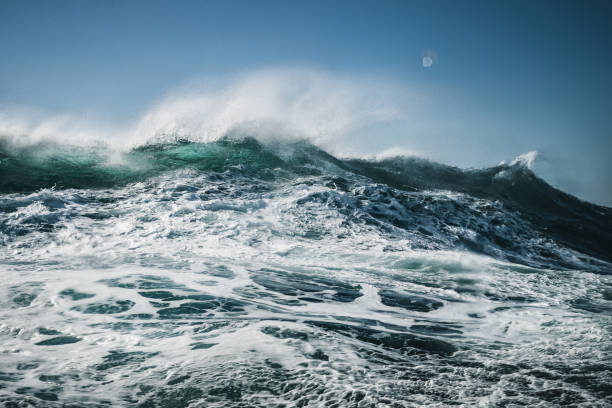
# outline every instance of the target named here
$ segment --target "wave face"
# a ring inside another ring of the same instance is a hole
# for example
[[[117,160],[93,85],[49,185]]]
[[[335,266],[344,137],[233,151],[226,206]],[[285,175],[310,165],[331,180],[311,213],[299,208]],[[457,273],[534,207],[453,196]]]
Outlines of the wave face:
[[[1,324],[0,401],[7,405],[180,407],[193,406],[328,406],[569,405],[604,406],[612,402],[611,342],[612,308],[612,210],[579,200],[552,187],[519,162],[478,170],[463,170],[417,158],[397,157],[383,160],[339,159],[306,142],[261,142],[248,138],[224,138],[204,144],[185,141],[144,145],[122,153],[103,147],[81,147],[43,142],[20,147],[0,141],[0,264],[5,276],[0,286]]]

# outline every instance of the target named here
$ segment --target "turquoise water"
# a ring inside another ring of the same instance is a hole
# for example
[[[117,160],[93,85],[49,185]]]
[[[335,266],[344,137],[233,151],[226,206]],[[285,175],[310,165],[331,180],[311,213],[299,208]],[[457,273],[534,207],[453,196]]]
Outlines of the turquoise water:
[[[306,142],[265,144],[249,138],[201,144],[183,141],[145,146],[126,151],[43,143],[22,147],[0,145],[0,267],[4,276],[0,288],[0,401],[7,406],[133,406],[137,407],[294,406],[559,406],[609,406],[612,402],[611,350],[612,306],[611,254],[612,220],[610,209],[586,203],[551,187],[520,163],[479,170],[462,170],[418,159],[401,157],[378,161],[336,158]]]

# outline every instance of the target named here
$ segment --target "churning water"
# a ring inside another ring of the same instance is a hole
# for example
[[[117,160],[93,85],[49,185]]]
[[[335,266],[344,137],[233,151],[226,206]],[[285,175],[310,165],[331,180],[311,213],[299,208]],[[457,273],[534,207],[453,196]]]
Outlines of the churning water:
[[[226,138],[207,143],[180,141],[143,145],[118,155],[101,148],[42,143],[19,147],[3,143],[0,151],[0,402],[8,406],[77,407],[122,406],[147,407],[195,407],[300,406],[304,407],[503,406],[610,406],[612,402],[612,210],[578,200],[549,186],[519,161],[482,170],[461,170],[420,159],[399,157],[383,160],[337,159],[307,142],[262,143],[250,138]]]

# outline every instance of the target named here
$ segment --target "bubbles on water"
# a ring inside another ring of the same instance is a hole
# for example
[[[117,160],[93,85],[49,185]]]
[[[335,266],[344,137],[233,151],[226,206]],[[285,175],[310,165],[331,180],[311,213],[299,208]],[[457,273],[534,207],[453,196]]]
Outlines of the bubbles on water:
[[[500,203],[458,193],[402,190],[336,169],[332,175],[306,164],[293,174],[279,170],[255,179],[246,166],[230,166],[214,173],[179,168],[139,182],[106,190],[51,190],[7,195],[0,203],[6,217],[0,222],[3,281],[0,285],[0,367],[1,405],[25,401],[34,406],[210,406],[446,406],[461,401],[466,405],[595,405],[609,396],[610,324],[611,277],[576,270],[564,271],[537,268],[555,257],[580,264],[575,254],[536,234],[523,219]]]

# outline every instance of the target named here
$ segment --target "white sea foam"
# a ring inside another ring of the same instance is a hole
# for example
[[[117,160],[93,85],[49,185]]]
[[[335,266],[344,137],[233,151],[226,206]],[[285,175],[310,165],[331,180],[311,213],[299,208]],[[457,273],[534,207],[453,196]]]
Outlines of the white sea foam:
[[[260,172],[228,162],[218,171],[196,169],[212,156],[198,156],[191,145],[177,145],[164,160],[195,156],[191,166],[170,168],[106,188],[50,189],[0,195],[0,390],[0,405],[27,402],[44,406],[274,406],[446,406],[460,402],[467,406],[575,404],[597,406],[610,379],[606,364],[611,352],[608,264],[564,246],[505,203],[451,191],[401,190],[346,169],[334,159],[323,163],[313,155],[289,170],[268,166]],[[345,139],[355,129],[368,123],[394,119],[396,111],[370,97],[388,91],[309,71],[265,72],[237,79],[228,86],[168,98],[123,132],[91,131],[69,119],[29,120],[3,119],[5,136],[19,144],[50,140],[81,144],[103,140],[120,147],[184,137],[204,142],[247,129],[249,134],[267,141],[281,133],[290,138],[306,137],[323,144]],[[257,147],[249,151],[233,145],[210,160],[261,154]],[[531,151],[510,164],[530,167],[536,155]],[[68,176],[81,176],[67,166]],[[292,151],[278,154],[291,160]],[[381,158],[398,154],[391,150]]]
[[[544,404],[550,389],[563,387],[566,393],[581,394],[587,403],[597,403],[597,394],[565,380],[568,370],[608,361],[610,340],[609,317],[571,306],[588,298],[587,307],[607,307],[600,295],[602,284],[610,284],[610,278],[585,272],[531,268],[454,248],[461,239],[484,239],[484,232],[495,218],[512,227],[500,228],[510,240],[519,233],[525,261],[529,261],[531,248],[552,251],[560,257],[573,255],[543,240],[500,204],[456,193],[430,192],[407,193],[401,198],[388,187],[372,183],[346,192],[325,185],[325,176],[305,176],[271,185],[260,179],[252,192],[242,182],[244,178],[175,170],[146,181],[108,190],[47,190],[27,195],[10,194],[2,198],[4,242],[0,249],[4,279],[0,287],[0,346],[3,389],[10,401],[22,398],[57,398],[62,402],[93,406],[150,403],[171,406],[176,400],[214,407],[282,403],[290,405],[303,398],[305,405],[375,403],[441,406],[460,399],[469,405],[497,403],[506,395],[517,395],[516,404]],[[452,357],[428,352],[427,347],[455,347]],[[403,305],[384,300],[385,291],[405,296]],[[537,374],[542,370],[554,371],[544,383]],[[392,223],[400,220],[413,228],[397,228]],[[529,393],[521,387],[526,380],[531,386]],[[49,345],[54,340],[74,343]],[[432,387],[446,392],[432,394]]]
[[[531,170],[538,156],[538,152],[536,151],[529,151],[529,152],[522,154],[518,156],[512,161],[511,160],[510,166],[519,165],[521,165],[526,167]]]

